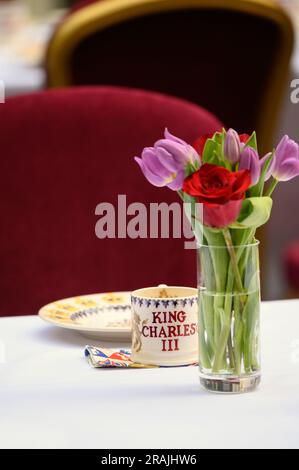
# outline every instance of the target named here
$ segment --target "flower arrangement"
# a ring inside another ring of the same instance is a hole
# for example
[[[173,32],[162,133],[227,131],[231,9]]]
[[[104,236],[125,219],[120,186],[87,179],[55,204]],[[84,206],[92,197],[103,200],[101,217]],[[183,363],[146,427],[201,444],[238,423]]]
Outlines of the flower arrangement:
[[[287,136],[283,137],[275,149],[260,158],[257,144],[256,133],[240,135],[232,129],[200,137],[192,146],[172,134],[166,129],[163,139],[158,140],[153,147],[144,148],[141,157],[134,157],[147,180],[152,184],[159,187],[165,186],[177,192],[182,200],[191,205],[191,210],[188,214],[199,246],[199,300],[199,337],[201,374],[209,381],[213,375],[222,376],[231,381],[241,377],[255,376],[259,378],[259,306],[260,300],[259,287],[258,244],[255,238],[256,229],[268,221],[272,207],[272,194],[278,182],[290,180],[299,174],[299,145]],[[199,202],[201,210],[197,210]]]

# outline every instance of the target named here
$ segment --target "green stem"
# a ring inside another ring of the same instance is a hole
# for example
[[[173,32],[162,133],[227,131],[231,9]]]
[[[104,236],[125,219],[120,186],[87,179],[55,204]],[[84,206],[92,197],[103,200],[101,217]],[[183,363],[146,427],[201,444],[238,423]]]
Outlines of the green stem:
[[[200,295],[198,304],[199,314],[199,348],[200,362],[203,367],[207,369],[211,369],[211,364],[207,345],[205,340],[204,329],[205,328],[204,321],[204,308],[202,304],[203,300],[201,296]]]
[[[232,343],[232,339],[231,330],[230,331],[228,341],[228,350],[230,363],[230,367],[235,370],[236,364],[234,349]]]
[[[257,370],[259,367],[257,355],[257,350],[259,347],[258,332],[256,332],[257,324],[259,321],[259,301],[260,303],[259,293],[253,293],[252,296],[252,305],[250,315],[251,313],[250,325],[248,329],[249,337],[248,336],[249,350],[249,356],[251,371]]]
[[[219,372],[224,353],[228,344],[228,350],[230,351],[229,339],[231,332],[232,308],[232,298],[234,282],[235,282],[237,289],[240,293],[244,293],[241,275],[239,270],[238,263],[243,252],[244,246],[239,248],[238,253],[236,254],[229,229],[225,228],[222,232],[230,257],[230,263],[227,275],[226,292],[223,316],[224,320],[222,323],[222,328],[216,350],[212,371],[215,373]],[[242,311],[247,299],[246,295],[239,296]],[[231,363],[236,364],[236,358],[231,356],[230,359]],[[248,234],[248,238],[252,235],[251,230]],[[240,336],[238,341],[241,341]]]
[[[224,228],[222,231],[227,247],[230,257],[237,287],[240,293],[244,292],[243,291],[243,288],[241,276],[239,271],[237,257],[234,249],[232,240],[230,232],[228,228]]]
[[[230,331],[230,317],[226,317],[226,321],[223,323],[221,332],[219,338],[217,351],[216,352],[212,370],[213,373],[217,373],[220,370],[224,353],[225,351],[228,338]]]
[[[222,243],[224,248],[225,247],[221,233],[216,233],[212,231],[205,227],[204,230],[204,235],[206,239],[209,246],[210,259],[211,259],[213,268],[214,276],[214,289],[218,295],[214,296],[214,304],[213,308],[210,312],[214,322],[213,328],[214,332],[213,343],[217,345],[221,331],[221,324],[220,313],[223,308],[224,296],[223,294],[225,291],[227,272],[227,268],[228,260],[225,259],[222,250],[218,250]]]
[[[240,376],[241,372],[242,350],[242,345],[243,325],[240,310],[240,300],[238,296],[235,296],[234,301],[234,317],[235,321],[234,326],[234,342],[235,364],[235,374]]]
[[[265,193],[265,197],[266,196],[270,197],[272,194],[274,190],[279,182],[279,181],[274,178],[273,178]]]

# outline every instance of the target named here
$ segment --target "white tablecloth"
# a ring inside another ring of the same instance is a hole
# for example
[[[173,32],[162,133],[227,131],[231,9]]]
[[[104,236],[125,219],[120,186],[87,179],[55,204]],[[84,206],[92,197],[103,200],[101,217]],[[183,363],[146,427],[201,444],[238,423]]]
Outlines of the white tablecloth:
[[[197,367],[134,370],[124,369],[111,370],[92,369],[83,356],[84,345],[90,341],[75,333],[46,324],[36,316],[0,318],[0,448],[224,448],[295,448],[299,447],[299,301],[289,301],[266,302],[262,304],[262,350],[263,368],[262,383],[257,391],[241,395],[220,395],[207,393],[199,387]]]

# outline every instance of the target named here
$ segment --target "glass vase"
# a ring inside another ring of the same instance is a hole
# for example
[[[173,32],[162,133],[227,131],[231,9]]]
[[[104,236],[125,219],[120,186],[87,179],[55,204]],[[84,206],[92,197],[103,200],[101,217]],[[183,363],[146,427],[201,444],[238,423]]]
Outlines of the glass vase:
[[[234,246],[230,245],[198,245],[198,278],[199,300],[199,368],[200,382],[205,389],[213,392],[236,393],[251,391],[260,383],[260,288],[259,259],[259,242],[257,241],[251,244]]]

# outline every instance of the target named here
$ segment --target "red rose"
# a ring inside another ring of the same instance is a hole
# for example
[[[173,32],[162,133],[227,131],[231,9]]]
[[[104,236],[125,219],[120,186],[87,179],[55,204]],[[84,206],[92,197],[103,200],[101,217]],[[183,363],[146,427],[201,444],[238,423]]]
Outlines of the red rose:
[[[233,172],[223,167],[207,163],[204,163],[200,169],[185,179],[183,186],[183,190],[188,194],[197,198],[198,202],[209,204],[224,204],[232,200],[238,200],[243,198],[245,192],[250,185],[251,182],[249,170],[242,170]]]
[[[219,228],[224,227],[236,220],[240,211],[245,192],[251,184],[250,174],[249,170],[244,170],[232,172],[223,167],[206,163],[197,171],[190,176],[186,178],[183,184],[183,192],[196,198],[198,203],[203,203],[203,218],[206,225]]]

